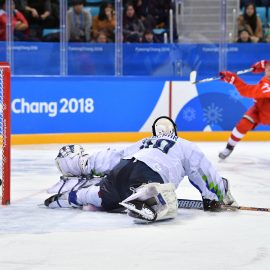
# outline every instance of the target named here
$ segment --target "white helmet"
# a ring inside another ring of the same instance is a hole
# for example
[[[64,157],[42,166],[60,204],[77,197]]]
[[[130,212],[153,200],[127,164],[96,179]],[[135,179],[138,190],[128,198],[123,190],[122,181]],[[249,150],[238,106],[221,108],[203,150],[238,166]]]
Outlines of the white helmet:
[[[176,125],[172,119],[166,116],[161,116],[155,120],[152,126],[152,132],[154,136],[167,135],[173,135],[177,136],[177,129]]]

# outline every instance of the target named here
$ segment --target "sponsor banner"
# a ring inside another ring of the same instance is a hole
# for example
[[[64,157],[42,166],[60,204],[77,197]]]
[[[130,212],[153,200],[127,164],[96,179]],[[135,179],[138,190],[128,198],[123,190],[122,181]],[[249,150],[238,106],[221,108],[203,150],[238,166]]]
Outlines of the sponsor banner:
[[[19,134],[69,133],[96,132],[134,132],[139,130],[153,110],[162,94],[165,83],[163,80],[149,80],[121,79],[113,78],[93,79],[86,77],[13,77],[12,82],[12,100],[11,104],[12,114],[12,134]],[[162,114],[167,114],[168,110],[168,103],[166,99],[166,103],[162,104]]]
[[[246,110],[253,104],[253,100],[241,97],[232,85],[218,81],[193,85],[186,81],[164,81],[160,79],[124,78],[113,78],[107,77],[96,79],[89,77],[16,77],[12,78],[12,100],[11,104],[12,114],[12,134],[40,134],[122,132],[150,132],[152,124],[155,118],[162,115],[168,115],[172,111],[172,118],[176,121],[179,131],[230,131],[240,119]],[[269,126],[258,126],[255,130],[270,130]],[[257,83],[249,77],[243,78],[249,83]]]

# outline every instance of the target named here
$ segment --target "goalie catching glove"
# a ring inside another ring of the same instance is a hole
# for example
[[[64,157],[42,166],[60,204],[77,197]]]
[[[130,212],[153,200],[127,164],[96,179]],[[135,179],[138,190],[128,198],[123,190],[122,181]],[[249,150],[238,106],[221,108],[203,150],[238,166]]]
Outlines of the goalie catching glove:
[[[76,176],[85,176],[89,174],[88,169],[88,159],[89,155],[85,153],[83,147],[79,145],[66,145],[61,148],[55,160],[57,168],[61,172],[63,176],[69,177]]]
[[[119,204],[123,206],[128,210],[128,215],[136,219],[145,220],[151,222],[159,220],[170,219],[175,218],[177,214],[178,204],[174,185],[170,183],[168,184],[153,183],[149,183],[141,186],[139,188],[135,189],[133,194]]]

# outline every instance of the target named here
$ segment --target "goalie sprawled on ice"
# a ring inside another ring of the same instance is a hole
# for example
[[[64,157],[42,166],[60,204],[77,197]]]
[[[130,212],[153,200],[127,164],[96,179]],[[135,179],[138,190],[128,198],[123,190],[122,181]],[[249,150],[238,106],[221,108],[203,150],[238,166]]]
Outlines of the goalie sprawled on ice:
[[[109,211],[113,211],[122,206],[126,208],[131,217],[152,221],[173,218],[177,215],[177,199],[175,190],[186,175],[192,185],[200,191],[202,197],[205,210],[215,211],[220,209],[222,204],[232,204],[236,202],[230,193],[227,180],[221,177],[210,162],[195,144],[178,137],[175,123],[170,118],[162,116],[154,121],[153,128],[153,136],[139,141],[125,148],[119,149],[110,149],[94,153],[90,155],[86,154],[80,145],[68,145],[61,148],[56,159],[56,164],[62,175],[59,182],[47,191],[55,194],[44,201],[45,205],[51,208],[65,207],[88,208]],[[95,175],[102,175],[102,177],[92,177]]]

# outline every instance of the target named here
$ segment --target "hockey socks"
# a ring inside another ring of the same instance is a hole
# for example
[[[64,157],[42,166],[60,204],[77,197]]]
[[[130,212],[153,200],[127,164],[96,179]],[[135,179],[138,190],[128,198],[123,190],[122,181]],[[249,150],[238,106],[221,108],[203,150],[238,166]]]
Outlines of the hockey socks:
[[[251,121],[253,121],[253,120],[248,118],[248,116],[244,116],[238,123],[234,129],[233,130],[227,144],[225,149],[219,153],[219,158],[224,159],[225,159],[231,154],[234,149],[235,145],[245,136],[247,132],[253,129],[257,125]]]

